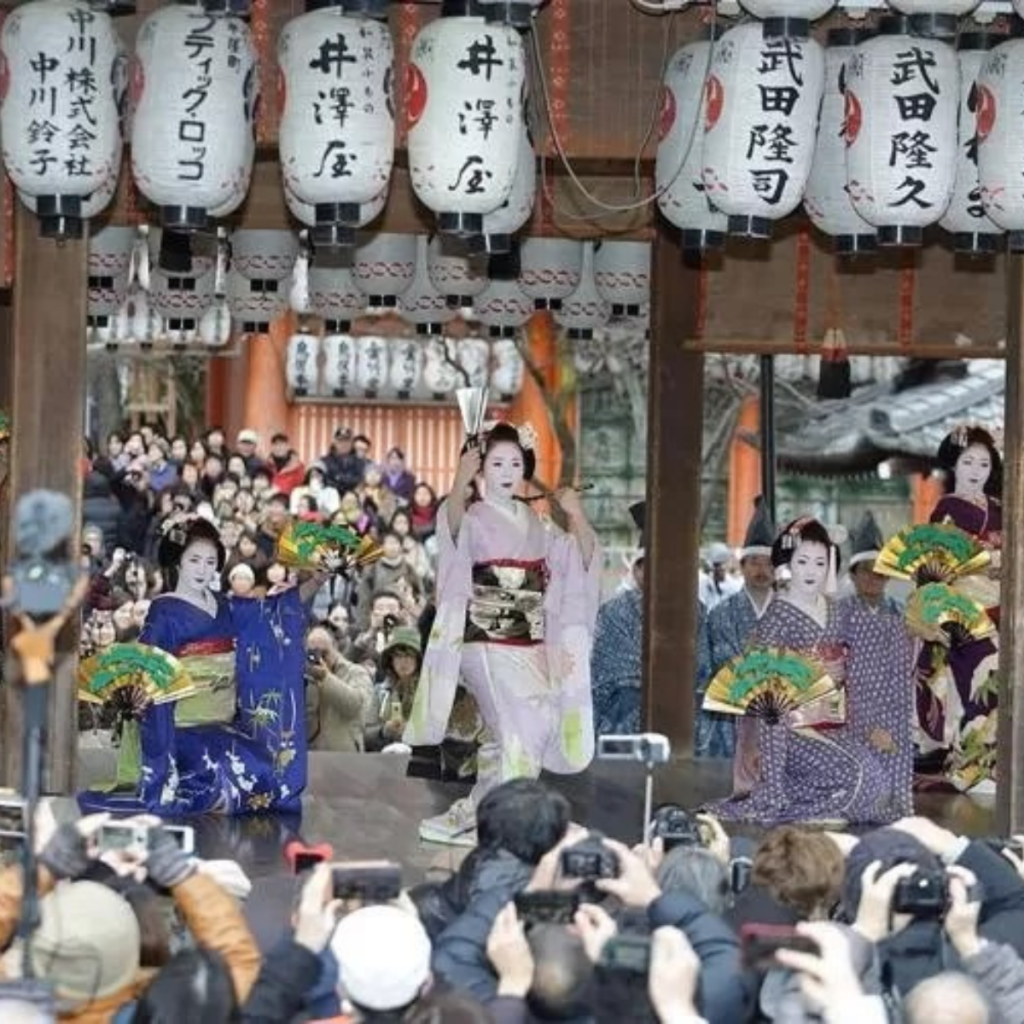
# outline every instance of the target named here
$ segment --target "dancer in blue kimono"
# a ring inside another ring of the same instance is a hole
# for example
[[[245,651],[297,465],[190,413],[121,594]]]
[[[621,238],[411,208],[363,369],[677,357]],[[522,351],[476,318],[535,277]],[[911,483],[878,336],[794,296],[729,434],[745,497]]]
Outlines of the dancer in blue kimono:
[[[216,526],[197,516],[172,523],[160,543],[159,558],[174,590],[153,600],[139,641],[161,648],[178,658],[193,679],[205,683],[202,695],[173,704],[150,705],[143,711],[138,726],[142,767],[136,792],[129,794],[92,791],[79,795],[84,810],[143,811],[169,817],[204,813],[245,814],[271,810],[297,810],[307,778],[307,746],[304,711],[304,638],[308,623],[302,592],[321,583],[320,578],[263,599],[223,597],[210,588],[223,567],[225,554]]]

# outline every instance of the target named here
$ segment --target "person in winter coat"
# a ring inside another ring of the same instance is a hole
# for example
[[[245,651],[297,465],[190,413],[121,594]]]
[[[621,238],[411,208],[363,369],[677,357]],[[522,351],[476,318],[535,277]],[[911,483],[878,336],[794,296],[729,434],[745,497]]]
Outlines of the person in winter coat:
[[[105,554],[109,556],[116,544],[121,507],[111,488],[110,478],[99,472],[91,471],[86,474],[83,484],[82,524],[94,526],[102,531]]]

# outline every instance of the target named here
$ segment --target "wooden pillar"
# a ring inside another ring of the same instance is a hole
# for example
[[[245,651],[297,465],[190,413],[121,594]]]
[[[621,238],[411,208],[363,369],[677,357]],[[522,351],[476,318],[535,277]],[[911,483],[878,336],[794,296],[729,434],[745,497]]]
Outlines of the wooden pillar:
[[[645,590],[645,718],[648,728],[668,735],[677,756],[692,755],[694,722],[693,689],[696,661],[703,426],[704,359],[702,353],[688,349],[685,344],[697,336],[700,270],[696,264],[684,263],[677,241],[662,225],[653,243],[651,331],[649,370],[649,414]]]
[[[1002,578],[1000,623],[1000,695],[997,755],[998,788],[997,793],[997,831],[1002,835],[1024,831],[1024,538],[1022,532],[1024,501],[1024,415],[1021,404],[1024,399],[1024,354],[1021,347],[1024,334],[1024,255],[1012,253],[1007,256],[1007,320],[1004,463]]]
[[[18,203],[13,296],[11,382],[13,430],[9,487],[11,503],[28,491],[44,488],[68,494],[75,503],[74,532],[69,546],[73,556],[78,555],[81,514],[81,485],[80,462],[82,456],[85,366],[85,326],[87,311],[87,242],[83,239],[59,244],[39,237],[37,219]],[[58,642],[58,672],[50,697],[49,743],[43,783],[45,792],[72,793],[75,787],[78,736],[75,679],[79,628],[76,621],[65,629]],[[18,687],[4,686],[3,699],[2,784],[16,786],[21,782],[21,693]],[[12,535],[8,551],[14,555]]]

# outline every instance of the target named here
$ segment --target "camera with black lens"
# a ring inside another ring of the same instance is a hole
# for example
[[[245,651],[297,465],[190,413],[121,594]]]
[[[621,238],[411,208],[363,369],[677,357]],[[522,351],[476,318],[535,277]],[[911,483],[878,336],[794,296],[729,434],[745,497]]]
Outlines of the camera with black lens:
[[[564,876],[589,881],[619,877],[620,865],[615,852],[605,845],[601,833],[590,832],[586,837],[575,844],[563,850],[561,856],[561,871]]]
[[[679,805],[669,804],[659,808],[652,817],[649,827],[649,836],[652,841],[657,838],[661,838],[665,853],[676,847],[700,847],[707,845],[701,825],[692,815]]]
[[[892,912],[907,914],[920,919],[937,919],[943,917],[949,905],[949,892],[947,875],[940,870],[917,869],[912,875],[899,880],[893,893]]]

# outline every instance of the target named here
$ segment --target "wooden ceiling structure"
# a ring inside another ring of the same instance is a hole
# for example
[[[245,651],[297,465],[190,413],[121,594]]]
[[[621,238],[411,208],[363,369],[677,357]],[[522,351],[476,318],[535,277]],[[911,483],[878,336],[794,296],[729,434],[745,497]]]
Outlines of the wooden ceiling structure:
[[[731,243],[725,255],[699,264],[683,259],[676,232],[658,219],[651,198],[663,68],[676,48],[695,36],[710,15],[702,8],[660,17],[645,14],[625,0],[548,0],[526,45],[543,67],[543,84],[533,59],[531,100],[541,188],[530,232],[545,235],[644,237],[653,240],[648,483],[648,542],[645,705],[648,725],[669,735],[680,755],[692,751],[700,486],[704,352],[715,351],[770,353],[814,351],[829,327],[842,327],[854,353],[932,357],[1007,356],[1007,519],[1004,554],[1003,665],[1000,807],[1004,826],[1024,827],[1024,714],[1015,724],[1013,710],[1024,695],[1024,548],[1020,543],[1022,477],[1020,405],[1024,384],[1019,342],[1024,310],[1021,256],[966,263],[936,240],[919,252],[890,252],[868,263],[837,265],[825,241],[799,215],[780,225],[772,244]],[[13,494],[42,486],[78,495],[84,377],[82,330],[86,313],[86,245],[40,240],[32,215],[7,203],[0,231],[10,289],[9,321],[0,333],[0,406],[13,407],[15,432],[10,463]],[[244,227],[294,227],[284,204],[276,159],[278,108],[275,40],[283,23],[304,11],[302,0],[254,0],[252,26],[262,58],[258,161],[249,198],[233,222]],[[68,629],[51,718],[50,790],[70,792],[75,783],[74,637]],[[374,228],[405,232],[430,232],[431,218],[413,198],[403,166],[404,133],[400,130],[398,164],[387,209]],[[391,25],[396,51],[395,81],[401,84],[415,34],[439,9],[427,2],[392,5]],[[19,778],[20,711],[7,686],[3,746],[4,778]],[[127,172],[108,218],[113,223],[138,223],[147,214]],[[129,49],[139,23],[159,2],[140,0],[137,14],[118,21]],[[403,97],[397,92],[398,125],[404,124]]]

